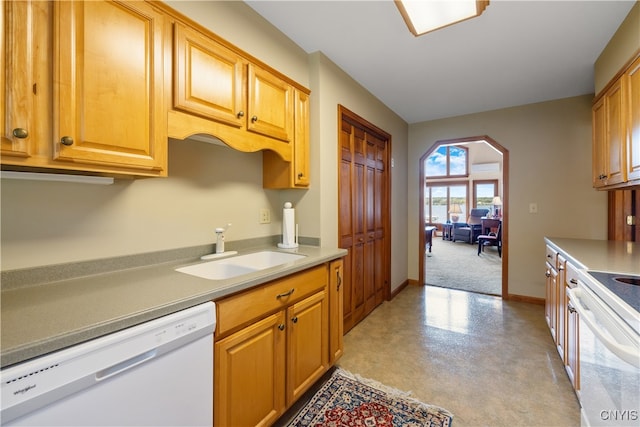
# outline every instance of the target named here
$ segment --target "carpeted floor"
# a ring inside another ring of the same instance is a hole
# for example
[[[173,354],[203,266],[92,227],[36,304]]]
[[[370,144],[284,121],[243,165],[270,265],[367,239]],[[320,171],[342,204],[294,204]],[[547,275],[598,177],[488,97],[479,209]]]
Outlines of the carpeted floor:
[[[442,408],[424,403],[410,397],[410,393],[397,390],[372,380],[367,379],[338,368],[329,377],[287,425],[289,427],[298,427],[311,426],[315,427],[334,426],[370,426],[391,427],[412,426],[435,427],[450,427],[453,416],[450,412]]]
[[[477,252],[477,245],[471,245],[462,241],[452,242],[434,236],[432,252],[426,254],[425,263],[425,282],[429,285],[493,295],[502,295],[502,264],[501,259],[498,255],[496,247],[487,247],[478,257]]]

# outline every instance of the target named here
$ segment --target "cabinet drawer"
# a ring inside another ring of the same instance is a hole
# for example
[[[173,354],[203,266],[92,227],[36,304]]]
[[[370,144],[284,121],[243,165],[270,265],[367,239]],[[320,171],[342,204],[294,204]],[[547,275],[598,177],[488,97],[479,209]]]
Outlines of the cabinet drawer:
[[[217,310],[217,339],[226,334],[273,312],[285,308],[320,289],[327,286],[327,268],[325,264],[272,282],[216,302]]]
[[[579,274],[578,276],[578,269],[574,265],[567,261],[566,266],[566,276],[565,282],[566,280],[566,286],[573,288],[577,286]]]
[[[558,267],[557,263],[557,259],[558,253],[555,249],[548,245],[546,245],[546,260],[553,268],[557,270]]]

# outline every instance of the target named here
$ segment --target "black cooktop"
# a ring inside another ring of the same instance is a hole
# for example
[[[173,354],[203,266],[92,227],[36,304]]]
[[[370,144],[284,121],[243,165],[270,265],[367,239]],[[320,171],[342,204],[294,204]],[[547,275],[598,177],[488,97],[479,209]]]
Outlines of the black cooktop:
[[[640,276],[629,275],[625,274],[593,271],[588,271],[588,274],[594,277],[599,282],[617,296],[637,311],[640,312]]]

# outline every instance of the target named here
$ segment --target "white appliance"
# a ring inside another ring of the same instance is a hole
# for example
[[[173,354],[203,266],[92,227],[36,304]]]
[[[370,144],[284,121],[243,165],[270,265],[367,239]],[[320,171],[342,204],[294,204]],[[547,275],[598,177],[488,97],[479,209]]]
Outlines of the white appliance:
[[[640,303],[640,286],[634,283],[635,278],[626,276],[627,283],[617,280],[625,275],[620,274],[596,272],[581,272],[577,287],[568,291],[572,303],[579,316],[579,387],[578,394],[581,407],[581,426],[640,426],[640,315],[637,308]]]
[[[0,424],[4,426],[144,426],[162,426],[213,425],[213,333],[216,323],[214,303],[208,302],[191,308],[9,367],[0,371],[1,385]]]

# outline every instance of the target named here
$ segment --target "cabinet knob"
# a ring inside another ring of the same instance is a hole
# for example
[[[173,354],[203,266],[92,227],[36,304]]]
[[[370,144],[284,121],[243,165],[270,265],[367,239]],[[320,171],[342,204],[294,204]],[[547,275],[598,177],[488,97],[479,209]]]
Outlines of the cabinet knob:
[[[258,117],[254,115],[251,119],[251,122],[255,123],[258,119]]]
[[[303,173],[298,173],[298,179],[300,179],[305,175]]]
[[[245,114],[244,111],[241,111],[237,113],[237,117],[239,118],[244,117]]]
[[[63,136],[60,141],[61,144],[66,146],[70,146],[73,145],[74,141],[72,137],[68,136]]]
[[[569,305],[568,303],[567,308],[570,313],[576,313],[576,309],[570,304]]]
[[[285,325],[284,324],[280,324],[279,326],[278,324],[278,328],[280,331],[284,331],[285,327]]]
[[[604,174],[600,174],[598,177],[598,179],[602,180],[606,178],[606,175]]]
[[[24,139],[28,137],[28,132],[26,129],[22,128],[14,128],[12,132],[13,136],[20,139]]]
[[[572,284],[576,284],[579,282],[574,278],[573,278],[568,281]]]
[[[551,276],[550,272],[547,270],[545,273],[545,275],[547,278]]]
[[[298,322],[298,320],[297,316],[293,317],[291,320],[294,324]]]

